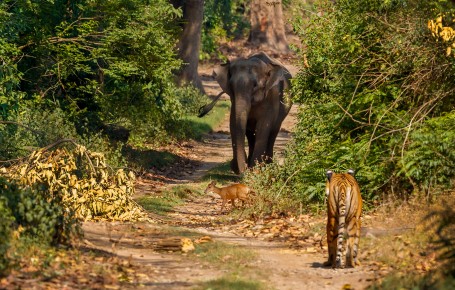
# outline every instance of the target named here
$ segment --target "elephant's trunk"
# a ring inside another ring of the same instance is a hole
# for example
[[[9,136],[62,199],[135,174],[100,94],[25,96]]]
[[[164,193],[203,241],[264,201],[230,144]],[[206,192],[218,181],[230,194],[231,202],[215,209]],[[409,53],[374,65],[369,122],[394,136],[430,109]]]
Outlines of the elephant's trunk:
[[[248,98],[236,97],[233,101],[231,112],[230,121],[230,129],[232,142],[233,154],[233,159],[231,165],[231,169],[237,174],[243,173],[247,167],[247,158],[245,150],[245,139],[248,116],[250,109],[251,105],[248,101],[247,102]]]

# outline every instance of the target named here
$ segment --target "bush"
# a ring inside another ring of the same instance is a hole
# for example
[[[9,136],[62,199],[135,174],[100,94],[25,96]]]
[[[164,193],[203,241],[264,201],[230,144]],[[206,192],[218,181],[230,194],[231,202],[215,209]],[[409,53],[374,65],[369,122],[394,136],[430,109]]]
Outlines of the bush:
[[[8,268],[9,264],[9,260],[7,254],[10,247],[11,240],[12,236],[12,225],[14,221],[14,217],[13,217],[10,209],[8,206],[6,198],[4,196],[0,196],[0,216],[2,217],[0,220],[0,276],[2,276]],[[2,193],[4,189],[2,180],[0,177],[0,186]]]
[[[78,220],[74,219],[71,211],[66,210],[61,200],[52,197],[46,187],[41,184],[30,187],[18,185],[15,181],[8,181],[0,176],[0,188],[2,188],[2,196],[5,200],[9,210],[14,218],[16,228],[20,226],[23,230],[24,235],[41,242],[45,244],[68,244],[74,236],[79,234],[80,228]]]
[[[432,118],[423,123],[421,127],[413,131],[409,137],[409,146],[403,156],[403,166],[402,171],[419,190],[430,194],[440,189],[454,188],[455,184],[455,173],[453,169],[455,166],[455,130],[455,111],[440,116]]]

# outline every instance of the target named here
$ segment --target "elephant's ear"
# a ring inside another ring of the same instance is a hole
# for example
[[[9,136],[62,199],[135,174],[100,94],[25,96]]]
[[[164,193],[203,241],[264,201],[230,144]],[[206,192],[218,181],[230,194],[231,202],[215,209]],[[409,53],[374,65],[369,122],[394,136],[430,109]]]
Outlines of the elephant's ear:
[[[268,64],[271,68],[268,79],[267,78],[266,89],[266,96],[273,88],[277,87],[281,95],[283,94],[284,90],[288,89],[290,83],[289,79],[292,77],[288,70],[284,67],[280,65],[275,63]]]
[[[232,91],[229,84],[230,72],[230,62],[228,62],[224,64],[221,64],[221,66],[216,68],[213,73],[217,82],[218,82],[223,91],[232,97],[233,96]]]

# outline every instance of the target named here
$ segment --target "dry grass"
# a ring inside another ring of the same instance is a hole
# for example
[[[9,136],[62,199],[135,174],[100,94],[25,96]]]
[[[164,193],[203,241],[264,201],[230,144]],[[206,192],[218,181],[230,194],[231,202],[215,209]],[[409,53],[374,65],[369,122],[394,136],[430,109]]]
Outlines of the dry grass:
[[[372,213],[364,217],[366,228],[366,235],[361,241],[361,260],[375,267],[379,278],[372,289],[424,289],[437,287],[437,289],[449,289],[446,284],[455,282],[447,271],[447,260],[442,255],[451,249],[439,245],[441,237],[437,232],[441,221],[440,211],[447,207],[453,208],[455,204],[454,193],[444,196],[440,196],[430,203],[417,198],[401,203],[395,202],[383,204]],[[448,230],[444,234],[453,235]]]

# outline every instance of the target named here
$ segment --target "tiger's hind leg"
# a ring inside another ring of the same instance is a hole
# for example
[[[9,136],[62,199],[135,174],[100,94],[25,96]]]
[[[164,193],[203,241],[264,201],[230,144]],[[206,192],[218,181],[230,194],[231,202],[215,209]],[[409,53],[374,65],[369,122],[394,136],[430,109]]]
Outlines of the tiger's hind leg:
[[[334,268],[336,267],[336,254],[337,242],[336,235],[334,238],[333,236],[329,242],[329,237],[328,240],[328,253],[329,251],[328,260],[322,264],[324,265],[322,266],[330,266]]]
[[[360,217],[357,217],[356,220],[355,225],[356,223],[356,229],[355,234],[353,240],[353,256],[354,262],[353,267],[358,266],[362,265],[361,264],[358,257],[359,255],[359,243],[360,237],[361,221]]]
[[[355,216],[354,218],[348,221],[347,230],[347,245],[346,262],[347,266],[351,267],[355,267],[355,263],[354,260],[357,255],[356,241],[357,233],[357,229],[358,225],[357,224]]]
[[[330,266],[334,268],[335,268],[336,264],[336,257],[337,241],[337,237],[336,232],[338,229],[338,224],[336,218],[332,217],[330,217],[327,222],[327,246],[329,253],[329,257],[327,261],[322,265],[326,266]]]
[[[349,235],[347,239],[347,244],[346,249],[347,247],[346,254],[346,266],[349,267],[355,267],[354,260],[354,237]]]
[[[338,226],[336,219],[332,217],[328,219],[327,228],[327,244],[329,256],[327,261],[323,263],[323,266],[327,266],[336,267],[336,257],[337,241],[337,237],[336,233]]]

